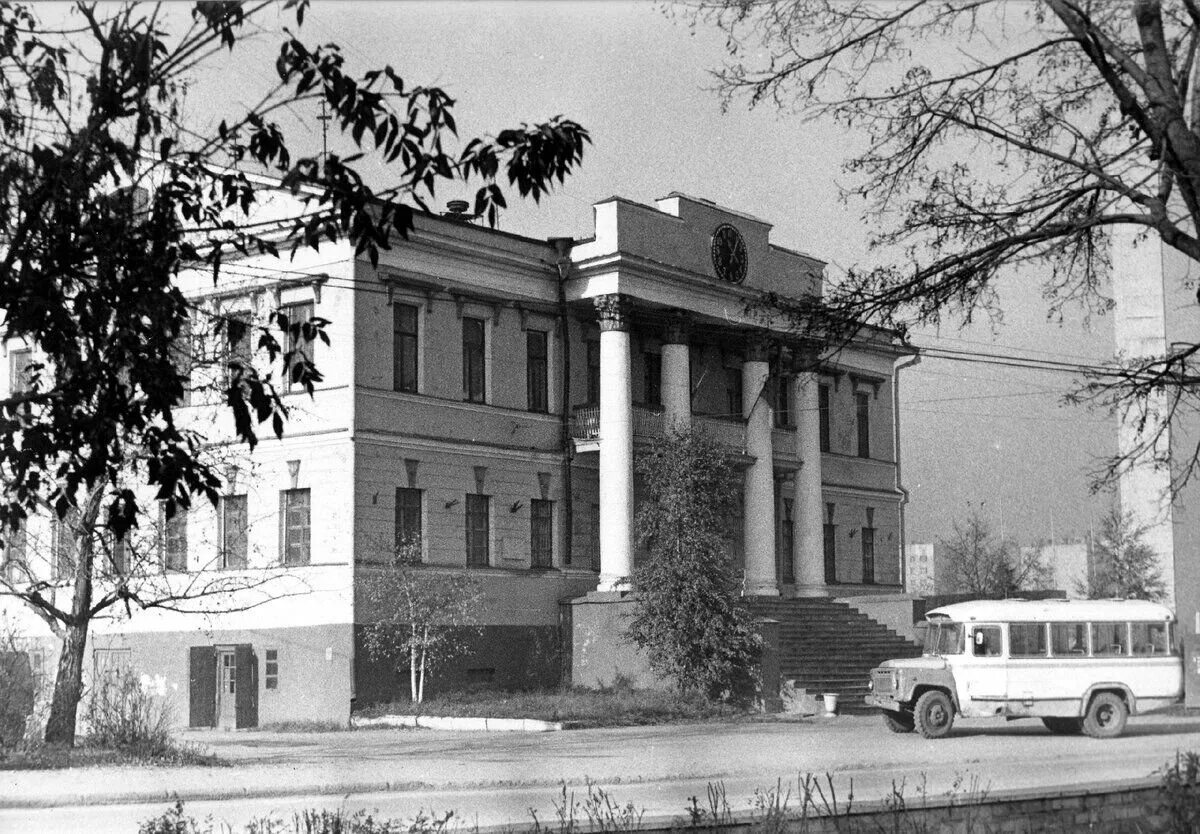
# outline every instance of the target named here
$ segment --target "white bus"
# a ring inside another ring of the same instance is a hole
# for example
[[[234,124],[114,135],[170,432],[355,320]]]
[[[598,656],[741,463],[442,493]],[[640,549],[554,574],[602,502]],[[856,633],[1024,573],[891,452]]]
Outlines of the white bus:
[[[951,730],[955,715],[970,717],[1040,718],[1052,733],[1083,733],[1103,739],[1120,735],[1129,715],[1177,704],[1183,697],[1183,668],[1172,611],[1160,604],[1133,600],[1006,600],[962,602],[929,611],[923,657],[887,661],[872,671],[867,704],[880,708],[887,727],[895,732],[919,731],[926,738],[941,738]]]

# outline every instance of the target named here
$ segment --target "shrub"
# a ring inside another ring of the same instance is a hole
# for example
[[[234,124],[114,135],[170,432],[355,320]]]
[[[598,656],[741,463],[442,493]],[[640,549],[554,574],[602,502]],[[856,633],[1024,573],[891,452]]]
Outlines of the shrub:
[[[87,741],[93,746],[115,749],[138,749],[152,755],[157,751],[173,751],[174,745],[170,733],[172,714],[169,704],[148,691],[142,686],[139,676],[129,670],[114,670],[99,677],[87,702],[84,716],[88,730]]]
[[[647,496],[637,519],[638,540],[649,551],[649,558],[635,570],[636,608],[626,636],[646,652],[651,668],[674,681],[681,691],[695,690],[711,697],[729,698],[730,694],[750,694],[753,670],[762,645],[751,615],[740,597],[740,582],[732,563],[727,541],[729,507],[735,506],[736,476],[724,449],[711,439],[693,431],[673,431],[656,443],[639,462],[639,472],[644,476]]]

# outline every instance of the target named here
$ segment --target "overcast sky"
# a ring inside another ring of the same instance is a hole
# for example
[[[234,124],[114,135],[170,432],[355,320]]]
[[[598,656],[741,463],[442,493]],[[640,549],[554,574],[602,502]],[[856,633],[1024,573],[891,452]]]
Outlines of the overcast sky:
[[[310,39],[340,43],[351,66],[377,67],[389,62],[409,83],[441,85],[456,98],[460,135],[471,136],[563,113],[585,125],[594,137],[581,172],[536,209],[523,206],[502,218],[502,229],[536,237],[591,234],[593,202],[614,194],[647,203],[676,189],[773,222],[772,242],[811,253],[840,270],[866,258],[866,226],[857,207],[840,201],[841,165],[861,143],[835,126],[805,121],[767,107],[752,112],[741,102],[722,112],[709,72],[724,60],[723,36],[712,28],[689,29],[650,4],[517,2],[489,3],[318,3],[313,4],[302,32]],[[902,478],[912,497],[907,513],[908,542],[934,541],[975,505],[1008,535],[1021,541],[1086,533],[1109,499],[1089,496],[1087,473],[1115,445],[1113,426],[1104,417],[1057,405],[1072,383],[1070,376],[927,358],[902,376]],[[1104,318],[1085,328],[1078,313],[1061,323],[1047,322],[1035,276],[1022,276],[1002,293],[1005,321],[919,336],[956,348],[1086,362],[1111,356],[1111,328]],[[187,107],[195,119],[215,125],[229,101],[247,103],[269,81],[277,40],[267,35],[197,79]],[[320,146],[320,123],[302,112],[296,140]],[[446,191],[438,201],[462,195]]]

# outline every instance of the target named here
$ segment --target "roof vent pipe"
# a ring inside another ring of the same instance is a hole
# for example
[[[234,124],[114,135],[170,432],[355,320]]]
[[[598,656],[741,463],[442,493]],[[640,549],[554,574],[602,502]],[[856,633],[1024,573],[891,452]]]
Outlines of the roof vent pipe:
[[[468,214],[470,206],[469,201],[457,199],[448,201],[446,205],[447,210],[442,216],[448,219],[459,222],[470,222],[476,215]]]

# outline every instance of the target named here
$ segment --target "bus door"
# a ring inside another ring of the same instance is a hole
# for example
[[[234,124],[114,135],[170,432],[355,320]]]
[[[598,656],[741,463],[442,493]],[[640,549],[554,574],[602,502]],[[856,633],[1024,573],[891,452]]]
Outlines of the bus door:
[[[956,684],[959,691],[960,712],[968,716],[992,716],[1002,712],[1006,701],[1007,677],[1002,626],[995,624],[972,624],[967,641],[967,651],[963,659],[962,673],[955,669]]]

